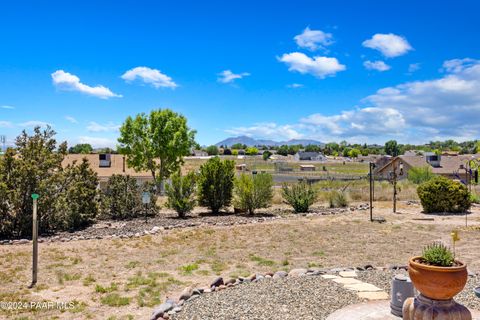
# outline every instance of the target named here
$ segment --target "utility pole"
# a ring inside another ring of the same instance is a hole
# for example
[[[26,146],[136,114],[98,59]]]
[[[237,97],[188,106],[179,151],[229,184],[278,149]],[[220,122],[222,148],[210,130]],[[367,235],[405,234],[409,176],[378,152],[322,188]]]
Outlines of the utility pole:
[[[38,228],[37,205],[37,201],[39,197],[39,195],[34,193],[31,196],[33,200],[33,217],[32,236],[33,252],[32,257],[33,255],[32,264],[32,282],[29,288],[33,288],[37,282],[38,264]]]
[[[373,222],[373,205],[374,189],[373,170],[375,168],[375,164],[371,162],[369,164],[369,177],[370,195],[370,207],[369,205],[370,211],[370,221]]]

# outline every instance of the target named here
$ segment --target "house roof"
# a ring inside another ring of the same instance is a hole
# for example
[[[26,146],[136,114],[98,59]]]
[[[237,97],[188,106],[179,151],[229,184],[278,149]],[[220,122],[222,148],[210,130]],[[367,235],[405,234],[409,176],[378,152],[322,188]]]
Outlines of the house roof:
[[[422,167],[429,166],[434,174],[451,174],[456,171],[458,171],[461,164],[465,165],[469,160],[476,159],[480,159],[480,154],[473,155],[469,155],[447,156],[441,156],[440,167],[435,167],[431,166],[426,160],[425,156],[416,156],[404,155],[397,157],[390,161],[377,171],[381,172],[388,168],[392,161],[399,159],[407,165],[411,167]]]
[[[133,168],[129,168],[127,164],[125,164],[125,172],[123,172],[123,155],[117,154],[110,154],[111,166],[109,167],[100,167],[99,154],[68,154],[62,162],[62,166],[65,167],[69,164],[72,164],[75,160],[77,163],[81,163],[82,159],[85,158],[89,161],[90,167],[94,172],[96,172],[99,178],[107,178],[115,174],[127,174],[133,177],[138,177],[151,178],[151,173],[145,171],[141,172],[136,172]]]

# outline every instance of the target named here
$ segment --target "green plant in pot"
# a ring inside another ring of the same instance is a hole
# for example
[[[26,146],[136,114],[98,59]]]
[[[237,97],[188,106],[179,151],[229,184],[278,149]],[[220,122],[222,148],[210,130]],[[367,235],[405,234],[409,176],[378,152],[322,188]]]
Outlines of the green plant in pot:
[[[434,242],[424,248],[421,256],[412,257],[409,261],[409,275],[416,289],[425,297],[436,300],[449,300],[462,291],[467,281],[468,276],[466,264],[456,259],[453,251],[443,244],[438,242]],[[458,234],[452,231],[452,237],[454,244],[458,239]]]

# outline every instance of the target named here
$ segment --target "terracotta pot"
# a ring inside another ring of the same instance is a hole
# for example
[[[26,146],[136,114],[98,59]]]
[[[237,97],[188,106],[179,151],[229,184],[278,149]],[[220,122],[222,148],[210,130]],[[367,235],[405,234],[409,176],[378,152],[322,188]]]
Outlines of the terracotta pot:
[[[437,300],[447,300],[452,298],[460,292],[462,291],[467,281],[468,275],[466,265],[456,259],[456,263],[460,266],[446,267],[431,266],[419,263],[415,261],[421,258],[420,256],[410,258],[409,263],[409,275],[416,289],[426,297]]]

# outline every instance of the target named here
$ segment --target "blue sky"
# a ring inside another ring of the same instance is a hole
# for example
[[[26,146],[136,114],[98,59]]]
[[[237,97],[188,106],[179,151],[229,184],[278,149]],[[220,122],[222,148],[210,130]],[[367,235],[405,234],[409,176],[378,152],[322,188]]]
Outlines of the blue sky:
[[[480,4],[476,1],[315,1],[109,1],[47,1],[11,1],[0,3],[0,134],[5,134],[10,142],[24,129],[30,130],[35,124],[51,124],[58,133],[58,140],[68,140],[69,144],[88,142],[98,147],[115,145],[119,126],[126,117],[157,108],[170,108],[185,115],[191,127],[198,131],[197,139],[200,144],[212,144],[230,136],[242,135],[277,140],[296,138],[311,138],[326,142],[345,140],[352,142],[382,143],[392,137],[402,142],[420,143],[438,139],[478,139],[480,130],[480,42],[478,37]]]

